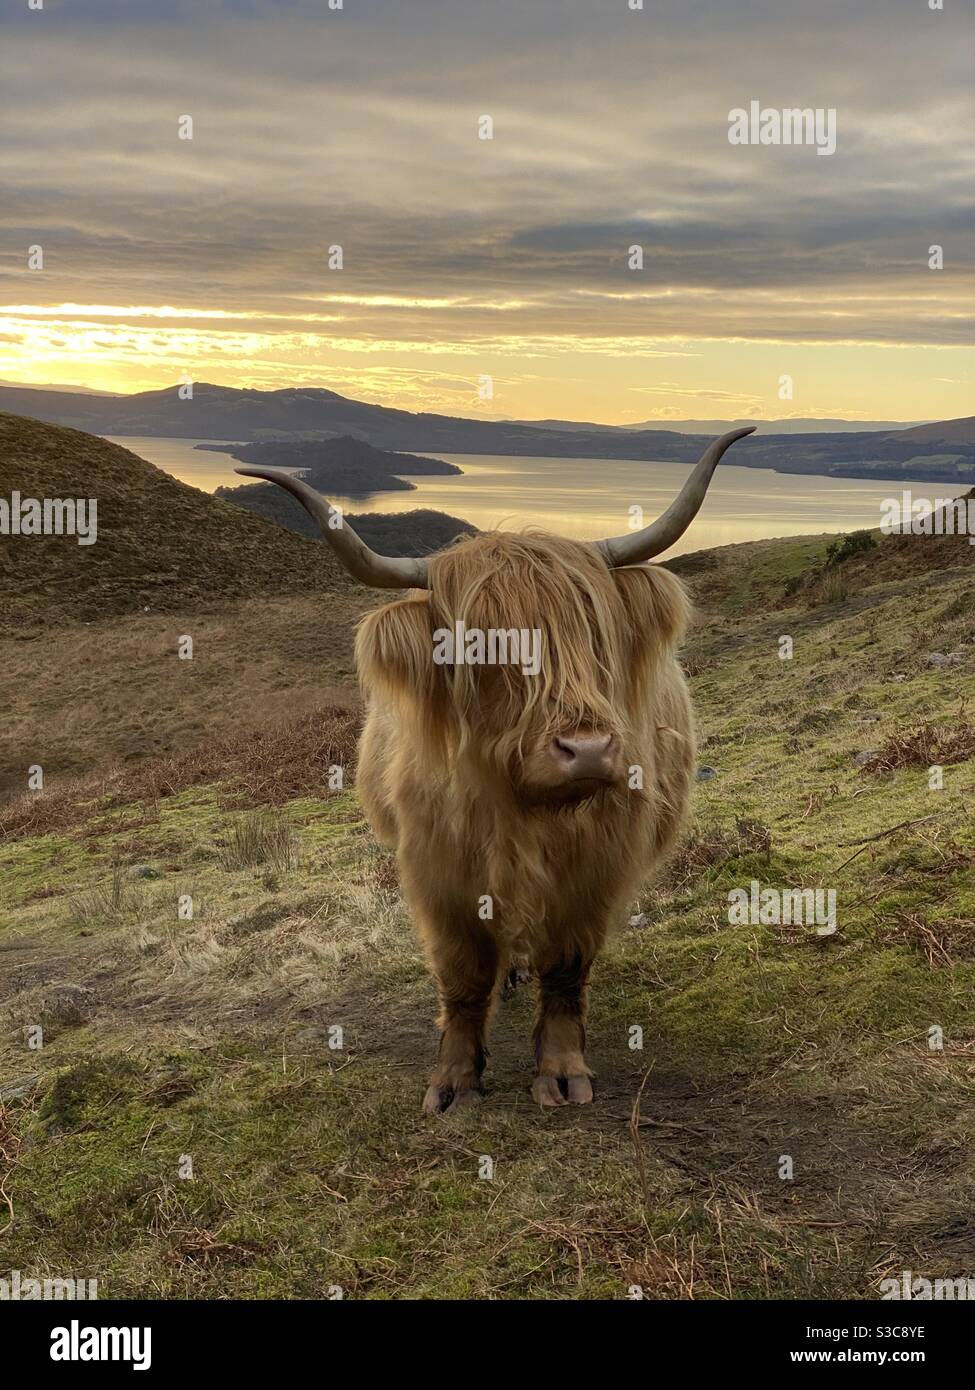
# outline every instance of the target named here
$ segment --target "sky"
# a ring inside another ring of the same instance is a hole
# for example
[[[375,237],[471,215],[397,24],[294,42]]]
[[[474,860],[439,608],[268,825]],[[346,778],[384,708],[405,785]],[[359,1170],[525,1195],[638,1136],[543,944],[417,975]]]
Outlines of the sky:
[[[340,0],[148,0],[0,0],[0,378],[27,384],[70,383],[126,393],[191,380],[250,387],[319,386],[385,405],[473,416],[631,423],[696,418],[943,419],[975,414],[975,14],[953,0],[764,0],[608,0]],[[730,112],[751,106],[835,110],[836,152],[821,156],[814,145],[730,144]],[[931,246],[943,247],[943,269],[930,268]]]

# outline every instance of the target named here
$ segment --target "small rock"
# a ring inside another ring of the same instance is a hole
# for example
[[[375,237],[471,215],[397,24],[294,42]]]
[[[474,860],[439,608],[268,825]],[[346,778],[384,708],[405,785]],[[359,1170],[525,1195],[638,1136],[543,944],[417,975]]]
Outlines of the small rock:
[[[925,659],[925,664],[930,667],[940,667],[946,664],[948,660],[947,656],[943,653],[937,652],[928,653]]]
[[[159,873],[149,865],[142,864],[133,866],[130,870],[130,877],[138,879],[156,879],[160,877]]]
[[[628,925],[633,928],[644,928],[648,923],[648,919],[645,913],[639,913],[630,917]]]
[[[858,768],[864,767],[876,757],[879,751],[878,749],[865,749],[856,754],[854,760],[854,766]]]
[[[0,1104],[5,1104],[28,1095],[38,1086],[40,1078],[37,1074],[16,1078],[6,1085],[0,1088]]]
[[[698,767],[695,776],[695,780],[699,782],[709,781],[717,777],[717,771],[712,767],[704,765]]]

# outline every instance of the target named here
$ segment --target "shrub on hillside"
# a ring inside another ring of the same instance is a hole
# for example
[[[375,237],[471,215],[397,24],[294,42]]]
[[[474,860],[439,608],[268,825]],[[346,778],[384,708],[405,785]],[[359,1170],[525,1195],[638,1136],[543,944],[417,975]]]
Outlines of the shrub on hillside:
[[[329,704],[290,723],[253,731],[245,730],[226,738],[215,740],[178,755],[157,759],[90,779],[78,779],[44,793],[28,793],[0,808],[0,840],[52,832],[134,802],[151,802],[174,795],[194,785],[221,783],[229,801],[240,806],[278,805],[301,796],[327,796],[331,767],[342,766],[346,785],[351,785],[361,714],[357,711]]]
[[[889,774],[901,768],[914,767],[926,768],[955,765],[975,758],[975,726],[962,719],[960,711],[957,721],[950,725],[927,721],[919,722],[891,735],[864,765],[861,770],[872,774]]]

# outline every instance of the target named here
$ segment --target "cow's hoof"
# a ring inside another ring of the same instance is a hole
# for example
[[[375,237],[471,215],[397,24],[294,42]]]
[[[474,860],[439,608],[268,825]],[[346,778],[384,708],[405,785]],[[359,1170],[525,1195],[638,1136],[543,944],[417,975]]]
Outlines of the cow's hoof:
[[[590,1078],[584,1074],[562,1078],[546,1075],[540,1075],[535,1078],[532,1088],[533,1099],[543,1108],[550,1108],[570,1103],[587,1104],[593,1101],[593,1090]]]
[[[453,1113],[459,1110],[480,1102],[483,1098],[479,1090],[471,1088],[455,1089],[448,1085],[431,1083],[426,1092],[423,1103],[423,1109],[426,1113],[439,1114]]]

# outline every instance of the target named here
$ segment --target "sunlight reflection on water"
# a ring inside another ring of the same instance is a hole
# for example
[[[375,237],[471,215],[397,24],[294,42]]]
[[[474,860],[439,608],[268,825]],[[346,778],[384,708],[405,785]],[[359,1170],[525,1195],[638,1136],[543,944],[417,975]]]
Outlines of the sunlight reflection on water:
[[[462,476],[411,478],[415,491],[378,493],[364,500],[334,495],[331,500],[351,511],[405,512],[420,507],[441,510],[469,521],[481,529],[541,527],[582,541],[629,530],[629,507],[642,506],[647,522],[667,508],[688,475],[690,465],[641,461],[435,454],[463,469]],[[739,467],[724,461],[719,466],[700,514],[671,554],[762,538],[878,527],[882,501],[907,487],[918,498],[954,497],[967,489],[946,484],[835,479]],[[240,482],[230,455],[195,450],[198,440],[130,436],[115,441],[185,482],[206,491]]]

